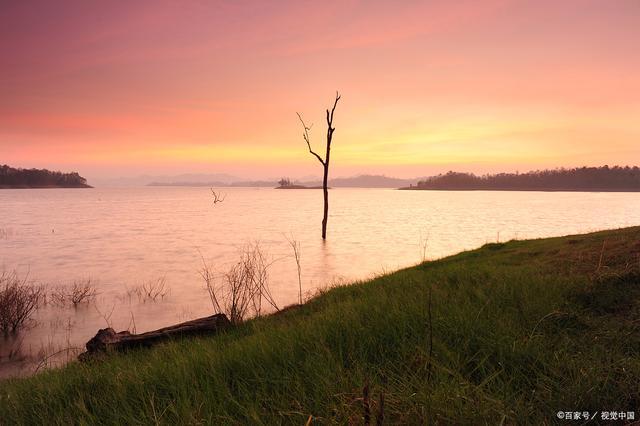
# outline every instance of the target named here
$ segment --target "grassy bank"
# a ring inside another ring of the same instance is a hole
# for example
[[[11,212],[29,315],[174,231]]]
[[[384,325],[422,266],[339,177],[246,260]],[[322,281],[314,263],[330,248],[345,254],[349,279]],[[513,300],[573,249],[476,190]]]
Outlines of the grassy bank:
[[[361,424],[369,412],[374,425],[377,416],[384,415],[385,423],[554,423],[557,411],[628,411],[639,406],[640,348],[640,227],[584,235],[486,245],[480,249],[410,268],[355,285],[332,289],[300,308],[247,323],[220,336],[173,342],[151,350],[141,350],[91,365],[74,364],[30,378],[0,382],[0,423],[122,424],[163,423],[305,424],[311,417],[313,424],[354,422]]]

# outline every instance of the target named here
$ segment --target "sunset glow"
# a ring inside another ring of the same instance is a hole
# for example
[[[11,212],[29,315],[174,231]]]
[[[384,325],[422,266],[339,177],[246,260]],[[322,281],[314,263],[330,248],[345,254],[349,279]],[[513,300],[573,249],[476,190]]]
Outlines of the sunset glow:
[[[385,424],[635,424],[640,417],[637,379],[640,369],[640,0],[10,0],[0,2],[0,424],[265,424]]]
[[[422,176],[451,169],[479,172],[524,170],[548,167],[639,163],[640,57],[640,4],[636,1],[538,1],[493,0],[457,2],[366,2],[362,1],[306,2],[193,1],[83,2],[7,2],[0,7],[0,162],[22,167],[41,167],[78,170],[87,177],[113,177],[146,173],[229,173],[250,178],[319,175],[320,171],[304,145],[296,111],[314,124],[311,140],[321,147],[325,136],[324,109],[329,106],[337,89],[343,97],[336,113],[332,175],[381,173],[403,177]]]

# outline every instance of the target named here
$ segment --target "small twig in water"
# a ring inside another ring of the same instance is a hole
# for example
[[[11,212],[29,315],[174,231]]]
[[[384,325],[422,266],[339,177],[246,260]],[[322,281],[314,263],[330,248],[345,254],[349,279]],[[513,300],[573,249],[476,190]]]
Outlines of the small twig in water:
[[[421,261],[422,263],[426,262],[427,258],[426,253],[427,253],[427,249],[429,237],[429,234],[427,233],[426,237],[423,238],[421,234],[420,240],[421,254]]]
[[[102,317],[107,325],[108,328],[112,328],[112,324],[110,320],[112,315],[115,308],[115,304],[113,305],[112,306],[111,310],[107,316],[105,311],[105,313],[101,312],[96,304],[94,306],[96,310]]]
[[[47,365],[47,361],[53,357],[65,352],[68,354],[66,355],[68,355],[70,351],[77,351],[79,352],[83,350],[83,348],[77,347],[68,347],[48,355],[41,360],[36,367],[34,371],[34,374],[38,372],[39,370]]]
[[[602,266],[603,257],[606,240],[604,240],[602,246],[599,258],[598,264],[596,269],[596,273],[599,273]]]
[[[299,304],[302,304],[302,287],[301,278],[300,249],[300,243],[292,237],[290,239],[286,238],[292,248],[294,253],[294,257],[296,262],[299,287]]]
[[[227,195],[220,192],[216,192],[213,188],[210,188],[213,198],[213,203],[214,207],[217,203],[221,203],[225,200],[226,196]]]
[[[134,316],[132,311],[130,311],[130,315],[131,315],[129,326],[127,328],[132,334],[136,334],[137,333],[137,329]],[[131,327],[132,326],[134,327]]]

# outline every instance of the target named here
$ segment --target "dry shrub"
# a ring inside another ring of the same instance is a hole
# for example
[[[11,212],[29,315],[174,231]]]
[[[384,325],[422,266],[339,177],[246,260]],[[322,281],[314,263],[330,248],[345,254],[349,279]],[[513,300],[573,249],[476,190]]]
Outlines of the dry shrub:
[[[26,325],[29,320],[38,307],[43,298],[43,287],[29,283],[26,278],[20,279],[15,272],[11,273],[3,272],[0,276],[0,328],[4,333],[13,332]]]
[[[49,296],[52,303],[59,306],[64,306],[68,304],[72,305],[75,307],[81,304],[92,302],[98,294],[93,283],[89,278],[88,280],[75,281],[69,286],[59,286],[52,291]]]
[[[71,287],[70,302],[75,306],[81,303],[87,303],[96,298],[97,292],[93,284],[90,279],[79,282],[74,282]]]
[[[144,302],[151,301],[149,302],[154,302],[158,300],[163,300],[170,290],[166,283],[166,277],[161,277],[154,280],[150,280],[141,284],[141,285],[134,290],[138,297],[138,300]]]
[[[203,259],[203,268],[200,273],[205,282],[215,313],[225,313],[233,324],[237,324],[249,317],[261,315],[265,303],[275,310],[279,310],[269,290],[268,281],[268,269],[270,265],[262,251],[258,243],[251,243],[244,246],[240,255],[240,260],[227,271],[217,278]]]
[[[59,286],[52,289],[48,295],[47,303],[60,307],[64,307],[66,305],[67,289],[63,286]]]
[[[128,301],[130,304],[134,296],[136,297],[139,303],[154,302],[162,300],[170,293],[170,287],[167,285],[165,276],[160,278],[148,280],[132,288],[126,288],[125,293],[117,297],[121,301]]]

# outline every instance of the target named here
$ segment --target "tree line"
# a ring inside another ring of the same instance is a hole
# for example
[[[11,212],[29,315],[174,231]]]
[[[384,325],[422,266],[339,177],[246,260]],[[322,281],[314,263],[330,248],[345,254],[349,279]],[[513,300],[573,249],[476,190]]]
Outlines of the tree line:
[[[13,168],[7,165],[2,165],[0,168],[0,187],[10,188],[14,187],[21,188],[54,187],[72,188],[77,187],[88,187],[86,179],[81,176],[76,172],[68,173],[63,173],[59,171],[51,171],[44,169],[31,169]]]
[[[569,191],[640,191],[640,170],[637,166],[631,167],[610,166],[606,165],[601,167],[585,167],[568,169],[538,170],[525,173],[509,173],[489,174],[478,176],[471,173],[463,173],[450,171],[445,174],[440,174],[418,182],[414,189],[465,190],[514,190]]]

